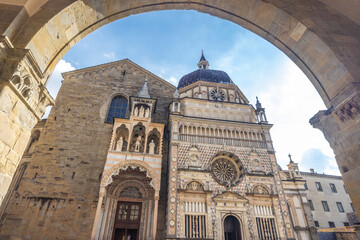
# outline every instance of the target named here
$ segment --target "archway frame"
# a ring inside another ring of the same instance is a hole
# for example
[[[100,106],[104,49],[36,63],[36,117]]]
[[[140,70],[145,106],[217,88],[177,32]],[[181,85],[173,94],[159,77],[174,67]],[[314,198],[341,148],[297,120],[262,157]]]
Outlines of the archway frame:
[[[224,238],[225,231],[225,227],[224,229],[225,225],[223,224],[225,224],[225,220],[226,218],[231,216],[236,218],[239,224],[241,236],[241,239],[245,239],[244,228],[244,226],[240,217],[235,213],[228,213],[224,215],[221,220],[222,228],[221,227],[222,231],[222,235]]]
[[[360,170],[358,151],[360,115],[358,107],[360,100],[360,86],[358,77],[360,72],[360,59],[359,55],[360,35],[360,27],[359,22],[347,17],[342,11],[327,5],[322,0],[307,2],[301,1],[245,0],[207,1],[203,0],[170,2],[159,0],[153,2],[137,1],[78,1],[72,0],[64,2],[49,0],[47,5],[40,6],[25,18],[18,15],[2,33],[0,40],[0,49],[7,53],[0,55],[0,61],[5,62],[0,68],[3,72],[2,79],[10,80],[18,65],[27,63],[42,84],[46,83],[57,63],[67,51],[84,37],[93,31],[113,21],[135,14],[152,11],[172,9],[190,9],[209,14],[231,21],[259,35],[276,46],[298,65],[311,81],[319,93],[328,109],[319,113],[311,121],[313,126],[322,130],[336,154],[339,166],[351,169],[346,172],[342,171],[345,184],[352,186],[349,192],[358,211],[360,210],[360,187],[356,187]],[[44,88],[40,83],[39,92],[49,97]],[[352,114],[352,110],[358,111]]]
[[[319,93],[327,107],[336,105],[342,100],[335,98],[341,98],[338,93],[346,87],[354,86],[351,82],[356,82],[352,68],[346,68],[349,62],[341,59],[345,56],[344,52],[338,53],[338,49],[325,43],[329,40],[319,34],[317,35],[314,27],[296,18],[296,14],[289,14],[269,1],[252,0],[248,1],[227,0],[219,3],[203,1],[182,1],[172,2],[166,1],[144,2],[139,1],[131,4],[120,1],[113,1],[109,4],[101,3],[95,4],[84,1],[76,1],[60,11],[54,13],[47,23],[36,32],[26,33],[20,32],[14,40],[15,45],[31,50],[41,70],[46,76],[43,83],[45,83],[59,60],[63,57],[68,50],[88,34],[101,27],[113,21],[135,14],[153,11],[176,9],[190,9],[210,14],[237,24],[255,33],[275,45],[297,64],[308,77]],[[354,22],[347,22],[348,26],[353,26]],[[64,22],[64,17],[73,20]],[[53,36],[55,29],[58,35]],[[22,41],[18,38],[22,36]]]

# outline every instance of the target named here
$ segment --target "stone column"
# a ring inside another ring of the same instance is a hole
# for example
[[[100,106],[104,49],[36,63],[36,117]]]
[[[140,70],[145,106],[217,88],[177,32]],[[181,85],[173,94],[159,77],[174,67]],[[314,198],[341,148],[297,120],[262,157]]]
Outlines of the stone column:
[[[360,212],[360,133],[360,88],[356,92],[350,95],[337,106],[325,111],[318,112],[314,117],[310,119],[310,123],[313,127],[321,130],[334,151],[336,160],[343,178],[345,184],[358,216]]]
[[[30,50],[14,48],[9,39],[0,36],[0,131],[0,183],[0,204],[10,184],[12,178],[28,143],[33,128],[37,122],[41,120],[47,106],[55,104],[53,99],[52,99],[44,85],[46,81],[46,78],[41,71]]]
[[[154,209],[153,224],[152,235],[152,239],[154,240],[156,239],[157,227],[158,208],[159,195],[159,191],[157,191],[155,192],[154,203]]]
[[[99,197],[96,211],[95,218],[94,222],[91,236],[91,240],[95,240],[96,238],[97,233],[100,229],[100,222],[99,222],[101,218],[100,214],[101,210],[102,203],[106,192],[105,188],[102,186],[101,185],[100,190]]]

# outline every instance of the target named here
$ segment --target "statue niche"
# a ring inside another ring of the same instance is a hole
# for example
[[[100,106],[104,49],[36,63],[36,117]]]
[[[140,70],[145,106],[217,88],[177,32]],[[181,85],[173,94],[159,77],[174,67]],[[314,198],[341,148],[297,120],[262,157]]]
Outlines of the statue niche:
[[[125,125],[123,123],[121,126],[116,129],[116,137],[115,139],[114,150],[119,151],[126,151],[127,149],[128,141],[129,131]]]
[[[138,124],[134,126],[130,143],[130,151],[133,152],[138,152],[142,153],[144,152],[145,138],[145,126],[142,125],[142,123],[138,123]]]
[[[152,154],[159,154],[160,140],[160,132],[155,128],[149,133],[148,137],[147,146],[147,153]]]
[[[188,161],[187,166],[188,164],[188,168],[201,168],[202,162],[201,164],[200,157],[200,152],[198,148],[194,145],[192,145],[189,150],[189,154]]]
[[[148,105],[144,104],[136,104],[134,108],[133,115],[134,116],[148,118],[150,117],[150,107]]]

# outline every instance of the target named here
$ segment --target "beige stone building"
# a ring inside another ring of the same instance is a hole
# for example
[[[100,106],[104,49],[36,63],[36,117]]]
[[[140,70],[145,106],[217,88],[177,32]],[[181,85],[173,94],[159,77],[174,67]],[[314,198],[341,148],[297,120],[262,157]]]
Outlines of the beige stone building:
[[[306,194],[308,199],[315,224],[316,227],[320,228],[325,228],[342,227],[356,224],[350,216],[355,215],[353,205],[341,176],[337,176],[324,174],[315,173],[311,168],[311,172],[301,172],[302,179],[306,180]]]
[[[74,71],[63,74],[64,80],[54,106],[47,120],[40,123],[33,129],[31,139],[0,210],[0,239],[22,238],[43,239],[214,239],[220,240],[259,239],[317,239],[304,187],[304,180],[299,178],[297,164],[292,167],[288,178],[278,168],[270,134],[271,124],[266,120],[265,110],[257,99],[256,109],[225,72],[209,69],[209,64],[202,54],[197,70],[184,76],[180,81],[177,88],[127,59],[120,61]]]
[[[25,151],[34,126],[42,117],[45,107],[54,104],[45,87],[49,78],[60,59],[80,40],[97,29],[109,23],[132,15],[153,11],[181,9],[193,10],[213,15],[243,27],[265,39],[276,46],[300,68],[315,88],[325,104],[326,109],[320,110],[310,121],[311,125],[321,130],[334,152],[342,176],[356,209],[360,213],[360,154],[360,87],[359,80],[360,58],[360,17],[359,12],[360,0],[341,1],[325,0],[302,1],[276,0],[235,0],[213,1],[189,1],[185,0],[171,1],[159,0],[137,1],[119,0],[115,1],[101,0],[92,1],[88,0],[0,0],[0,116],[0,199],[4,196],[22,156]],[[68,168],[60,170],[52,175],[68,175],[67,170],[72,175],[73,170]],[[99,162],[93,161],[86,165],[88,169],[97,169]],[[54,179],[45,179],[56,187],[62,177]],[[88,188],[76,191],[80,195],[88,195]],[[71,95],[74,88],[65,88],[64,95]],[[116,91],[110,87],[106,93]],[[92,101],[94,108],[98,103]],[[83,112],[81,118],[87,119]],[[95,134],[92,130],[87,135]],[[81,90],[85,92],[91,88]],[[64,106],[71,105],[64,102]]]

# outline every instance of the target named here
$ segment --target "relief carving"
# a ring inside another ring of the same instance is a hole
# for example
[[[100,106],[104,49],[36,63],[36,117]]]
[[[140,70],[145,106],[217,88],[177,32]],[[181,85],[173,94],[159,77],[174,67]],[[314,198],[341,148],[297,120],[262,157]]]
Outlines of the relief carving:
[[[341,108],[335,111],[335,114],[340,121],[344,123],[344,122],[353,120],[357,118],[360,112],[360,94],[357,94],[357,95],[351,98],[347,103],[343,104]]]

